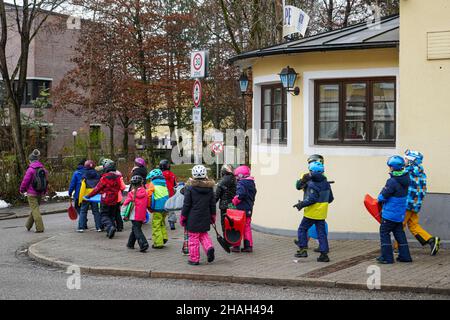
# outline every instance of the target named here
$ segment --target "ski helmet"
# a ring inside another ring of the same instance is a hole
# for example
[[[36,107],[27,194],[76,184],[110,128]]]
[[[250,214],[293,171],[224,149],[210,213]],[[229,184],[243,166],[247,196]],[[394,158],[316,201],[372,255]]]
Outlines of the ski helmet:
[[[324,164],[324,157],[322,155],[316,154],[312,154],[314,155],[309,156],[307,160],[308,164],[314,162],[322,162],[320,163]]]
[[[136,165],[140,167],[144,167],[146,166],[146,162],[143,158],[139,157],[137,158],[136,158],[134,162],[135,162]]]
[[[233,169],[232,165],[226,164],[224,164],[221,169],[221,171],[222,175],[233,174]]]
[[[160,161],[159,168],[163,171],[171,170],[170,169],[170,161],[166,159],[164,159]]]
[[[234,174],[238,179],[241,179],[246,178],[250,176],[251,172],[249,167],[244,165],[245,166],[239,166],[239,167],[235,169]]]
[[[402,170],[405,166],[405,162],[403,158],[403,157],[396,155],[390,157],[387,162],[387,165],[393,169],[393,170],[398,171]]]
[[[94,168],[95,166],[95,164],[93,160],[87,160],[86,162],[85,160],[84,166],[85,168],[90,169]]]
[[[205,166],[201,165],[197,165],[192,168],[192,177],[195,179],[203,179],[207,178],[207,170]]]
[[[104,160],[103,169],[104,167],[104,172],[109,172],[116,171],[116,166],[115,162],[109,159],[105,159],[107,160]]]
[[[151,171],[150,171],[146,178],[146,180],[152,180],[156,178],[157,177],[163,176],[163,174],[161,170],[159,169],[155,169]]]
[[[324,171],[324,167],[323,163],[322,163],[318,161],[314,161],[309,164],[309,171],[313,173],[323,173]]]
[[[419,153],[421,152],[410,150],[409,149],[405,151],[405,158],[417,165],[420,165],[423,161],[423,154]]]
[[[105,166],[105,164],[112,161],[112,160],[107,158],[103,158],[100,162],[101,167],[102,166]]]
[[[142,176],[136,175],[132,177],[130,181],[131,185],[135,186],[139,186],[143,184],[144,182],[144,178],[143,180]]]

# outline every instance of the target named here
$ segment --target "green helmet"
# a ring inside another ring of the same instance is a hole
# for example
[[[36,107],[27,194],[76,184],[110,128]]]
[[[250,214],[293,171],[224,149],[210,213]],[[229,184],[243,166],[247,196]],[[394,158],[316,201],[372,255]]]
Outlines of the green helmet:
[[[151,171],[150,171],[146,178],[146,180],[152,180],[157,177],[163,176],[163,174],[161,170],[159,169],[155,169]]]
[[[113,162],[113,160],[106,158],[102,158],[100,161],[100,165],[103,166],[104,166],[108,163]]]
[[[116,166],[115,162],[109,159],[105,159],[103,162],[103,167],[105,172],[117,171],[116,170]]]

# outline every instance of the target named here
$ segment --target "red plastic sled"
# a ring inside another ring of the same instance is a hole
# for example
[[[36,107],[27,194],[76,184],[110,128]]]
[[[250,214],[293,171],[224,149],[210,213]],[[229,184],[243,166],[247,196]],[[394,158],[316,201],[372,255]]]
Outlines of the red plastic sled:
[[[234,209],[227,209],[227,212],[225,216],[225,230],[224,235],[227,242],[232,246],[239,246],[241,242],[243,237],[246,220],[246,216],[245,211],[238,210]]]
[[[70,203],[68,210],[67,208],[68,215],[71,220],[77,220],[78,216],[78,214],[75,208],[73,207],[72,202],[71,200]]]
[[[380,223],[381,223],[381,210],[382,210],[381,206],[376,199],[375,199],[368,194],[367,193],[364,199],[364,204],[369,213]]]

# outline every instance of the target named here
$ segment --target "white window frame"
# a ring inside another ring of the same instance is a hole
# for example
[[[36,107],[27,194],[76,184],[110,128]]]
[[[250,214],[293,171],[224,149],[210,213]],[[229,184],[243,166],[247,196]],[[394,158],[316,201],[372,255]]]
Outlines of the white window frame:
[[[303,140],[304,153],[308,155],[315,154],[320,154],[326,156],[389,156],[396,153],[399,139],[398,128],[400,115],[399,94],[399,68],[373,68],[370,69],[327,70],[310,72],[303,72],[304,126],[304,142]],[[385,147],[381,148],[366,146],[321,146],[314,144],[314,107],[315,103],[314,88],[314,81],[318,80],[373,77],[396,77],[396,83],[396,147]]]
[[[253,130],[252,147],[252,152],[261,153],[271,153],[278,152],[281,154],[292,154],[292,95],[288,93],[286,101],[287,107],[287,144],[274,145],[260,142],[261,138],[260,132],[261,128],[261,108],[262,96],[261,87],[265,85],[281,84],[280,78],[278,74],[272,74],[264,76],[255,77],[253,81],[253,115],[252,126]]]

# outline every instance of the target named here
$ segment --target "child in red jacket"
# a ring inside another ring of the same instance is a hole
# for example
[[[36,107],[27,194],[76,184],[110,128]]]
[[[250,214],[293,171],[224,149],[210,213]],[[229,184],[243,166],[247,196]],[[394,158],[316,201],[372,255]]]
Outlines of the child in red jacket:
[[[137,240],[141,252],[145,252],[149,247],[149,245],[143,232],[142,231],[142,226],[146,220],[147,208],[149,207],[150,203],[147,191],[144,185],[144,180],[141,176],[137,175],[132,177],[131,182],[131,190],[128,194],[126,199],[122,206],[125,207],[131,202],[133,203],[134,207],[130,216],[129,219],[132,223],[132,230],[130,234],[127,246],[130,249],[134,249],[135,244]]]
[[[118,202],[118,194],[121,189],[121,177],[116,172],[116,165],[111,159],[104,164],[104,173],[94,190],[85,198],[88,199],[98,194],[101,194],[101,203],[100,208],[101,220],[104,228],[106,229],[108,238],[112,239],[115,235],[116,229],[115,225],[116,213],[120,209],[120,205]]]
[[[175,193],[175,187],[177,184],[177,178],[175,174],[171,171],[170,170],[170,161],[165,159],[160,161],[159,167],[162,172],[164,177],[166,181],[167,188],[169,193],[169,198],[173,196]],[[177,217],[175,212],[171,212],[169,215],[168,220],[171,230],[175,230],[175,224],[177,221]]]

